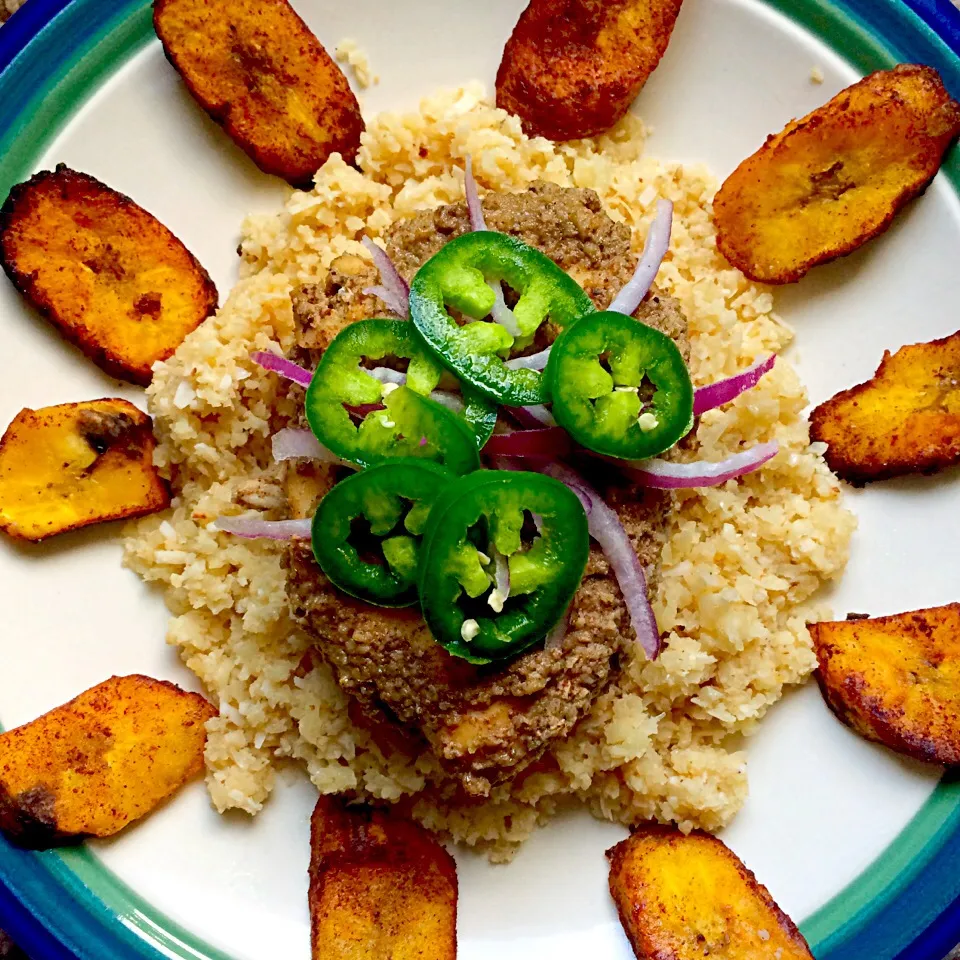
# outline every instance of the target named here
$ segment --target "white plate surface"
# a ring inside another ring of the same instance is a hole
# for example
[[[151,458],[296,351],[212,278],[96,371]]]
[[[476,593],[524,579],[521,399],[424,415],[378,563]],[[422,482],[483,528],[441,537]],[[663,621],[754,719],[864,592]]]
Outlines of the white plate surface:
[[[785,698],[749,745],[751,797],[726,838],[798,921],[813,912],[865,868],[920,808],[937,782],[938,771],[910,764],[858,739],[832,718],[811,686]],[[152,817],[112,842],[93,845],[99,857],[152,905],[238,960],[308,958],[306,891],[308,819],[315,793],[305,778],[289,775],[259,818],[215,815],[197,783]],[[284,189],[260,174],[197,108],[154,43],[108,81],[53,142],[37,168],[65,161],[131,195],[174,230],[210,271],[223,295],[234,281],[239,220],[248,212],[276,210]],[[0,634],[0,719],[7,728],[26,721],[113,673],[142,672],[197,686],[163,640],[166,615],[159,597],[121,567],[116,527],[82,532],[36,548],[0,540],[0,599],[5,615]],[[635,107],[655,128],[648,150],[666,159],[703,160],[723,177],[769,133],[824,101],[856,77],[851,68],[810,35],[756,0],[686,0],[668,53]],[[792,358],[816,402],[870,375],[885,349],[954,332],[960,300],[960,203],[940,177],[882,239],[777,295],[782,314],[799,332]],[[540,833],[509,867],[493,868],[469,853],[458,853],[461,882],[461,958],[578,958],[588,954],[626,960],[630,953],[608,900],[603,850],[625,832],[582,815],[566,817]],[[329,49],[347,35],[365,46],[382,83],[362,95],[365,113],[409,107],[436,88],[479,78],[491,87],[502,45],[524,0],[447,1],[299,0],[296,6]],[[831,599],[836,610],[882,614],[955,600],[960,530],[957,470],[937,478],[884,483],[848,496],[860,519],[848,574]],[[142,393],[107,379],[25,309],[9,283],[0,292],[5,339],[0,358],[0,423],[6,424],[20,408],[118,394],[142,402]],[[809,80],[814,65],[826,76],[820,87]]]

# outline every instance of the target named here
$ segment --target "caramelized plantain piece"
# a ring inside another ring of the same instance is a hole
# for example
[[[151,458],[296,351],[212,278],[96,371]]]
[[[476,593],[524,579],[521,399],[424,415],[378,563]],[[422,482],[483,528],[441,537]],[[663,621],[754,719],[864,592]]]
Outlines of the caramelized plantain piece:
[[[591,136],[604,132],[622,118],[666,51],[682,0],[530,0],[506,45],[496,79],[497,105],[519,116],[526,134],[561,141]]]
[[[312,818],[309,900],[312,924],[312,957],[319,960],[456,960],[456,914],[458,889],[454,860],[424,828],[380,811],[345,806],[334,798],[320,797]]]
[[[169,505],[169,491],[153,464],[155,442],[149,417],[124,399],[106,399],[20,411],[0,440],[0,529],[16,538],[38,542],[48,537],[102,521],[139,516],[164,509]]]
[[[202,770],[206,734],[204,724],[216,714],[215,708],[199,694],[185,692],[173,684],[138,675],[113,677],[27,724],[0,735],[0,829],[23,847],[43,848],[91,836],[108,837],[145,815]]]
[[[794,923],[778,907],[766,889],[722,841],[700,831],[685,835],[674,827],[653,824],[641,827],[607,853],[610,860],[610,890],[627,936],[639,960],[702,960],[707,957],[723,960],[813,960],[809,948]]]
[[[286,0],[154,0],[154,27],[168,57],[197,101],[264,172],[282,177],[295,186],[310,188],[314,174],[334,152],[350,163],[355,159],[364,127],[358,103],[345,76]]]
[[[0,255],[5,272],[28,301],[109,375],[141,385],[150,384],[152,364],[170,357],[182,340],[217,308],[217,291],[208,274],[177,238],[154,217],[131,200],[91,177],[60,164],[54,172],[45,171],[14,187],[0,211]]]
[[[773,136],[729,176],[714,199],[714,215],[718,247],[728,260],[752,280],[776,284],[797,281],[812,267],[848,254],[888,228],[897,212],[924,189],[939,169],[945,151],[960,132],[960,105],[948,95],[937,72],[930,67],[908,64],[869,75],[802,119],[791,121],[782,132]]]
[[[954,604],[885,617],[810,624],[810,630],[819,664],[818,679],[822,693],[833,712],[845,723],[866,738],[917,759],[951,765],[960,764],[960,604]]]
[[[903,347],[894,354],[886,352],[872,380],[841,392],[811,412],[811,438],[828,444],[825,460],[837,475],[856,484],[912,473],[930,473],[960,462],[960,331],[944,339]]]

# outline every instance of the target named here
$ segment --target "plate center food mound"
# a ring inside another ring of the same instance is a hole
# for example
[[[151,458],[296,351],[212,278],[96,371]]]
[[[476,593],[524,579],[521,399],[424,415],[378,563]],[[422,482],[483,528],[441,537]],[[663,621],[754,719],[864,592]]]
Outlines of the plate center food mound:
[[[462,157],[473,152],[482,185],[517,190],[539,177],[593,190],[642,234],[648,218],[617,203],[618,191],[645,210],[664,193],[678,202],[675,238],[689,238],[690,262],[668,261],[659,282],[682,300],[695,335],[693,371],[699,383],[734,370],[710,366],[734,322],[745,334],[740,360],[783,348],[792,335],[768,316],[773,308],[797,331],[773,390],[757,391],[756,412],[730,423],[748,443],[773,422],[782,424],[781,440],[797,453],[804,387],[815,403],[872,374],[882,350],[952,333],[958,292],[950,258],[960,242],[960,208],[942,177],[878,243],[774,296],[731,277],[728,286],[697,283],[716,266],[698,244],[712,233],[703,207],[714,185],[790,116],[801,116],[856,78],[856,73],[811,36],[763,4],[729,0],[686,0],[668,51],[634,108],[653,129],[639,156],[635,124],[603,142],[603,159],[581,148],[530,145],[486,118],[477,79],[490,91],[499,53],[522,4],[499,1],[473,13],[430,2],[395,11],[368,0],[346,8],[304,2],[297,7],[328,50],[350,35],[368,52],[380,83],[361,94],[368,127],[383,108],[403,115],[378,122],[395,128],[398,148],[372,147],[366,176],[331,162],[316,193],[300,195],[284,209],[284,189],[263,179],[195,108],[154,43],[123,65],[34,162],[39,169],[63,161],[130,194],[180,236],[226,294],[236,281],[233,247],[243,239],[245,280],[225,312],[238,326],[204,328],[238,358],[292,334],[287,292],[296,275],[327,266],[339,249],[315,224],[459,201]],[[350,732],[317,735],[316,703],[338,703],[340,695],[320,671],[302,670],[296,736],[278,703],[290,672],[283,663],[259,691],[263,722],[226,717],[213,743],[223,750],[213,794],[222,807],[265,807],[251,824],[242,813],[218,817],[199,783],[117,842],[91,844],[91,850],[154,907],[232,957],[307,956],[303,899],[308,815],[316,793],[295,767],[279,772],[269,801],[261,748],[280,745],[318,771],[351,775],[338,761]],[[724,837],[762,879],[784,910],[801,922],[862,871],[922,807],[937,776],[861,742],[837,724],[809,685],[773,710],[747,745],[750,799]],[[0,544],[5,595],[36,598],[14,606],[9,635],[17,638],[0,679],[0,719],[7,728],[23,722],[113,673],[143,672],[191,683],[162,639],[168,618],[159,596],[117,566],[117,544],[81,533],[31,552]],[[488,956],[493,940],[504,956],[628,955],[606,891],[603,851],[624,832],[580,813],[563,813],[533,836],[509,867],[493,867],[472,854],[459,855],[461,958]],[[953,584],[950,561],[960,530],[948,475],[940,481],[899,481],[845,497],[861,521],[843,584],[815,605],[876,615],[948,602]],[[178,575],[183,602],[169,639],[193,645],[201,675],[221,670],[217,650],[233,644],[247,663],[285,643],[287,661],[302,655],[280,620],[276,550],[236,547],[242,585],[204,567],[202,548],[156,561],[163,536],[155,519],[131,550],[134,562],[164,581]],[[37,323],[11,324],[10,349],[0,362],[6,385],[0,415],[84,396],[127,395],[97,371],[80,365]],[[647,769],[651,804],[691,803],[709,827],[727,821],[746,791],[734,741],[675,761],[661,788]],[[810,457],[810,474],[799,481],[796,465],[783,473],[782,508],[801,484],[805,503],[821,504],[836,550],[804,557],[801,536],[794,545],[810,588],[837,569],[849,528],[825,473],[819,479]],[[703,727],[747,724],[780,685],[810,666],[784,656],[736,702],[702,696]],[[220,470],[235,441],[215,435],[205,469],[193,437],[165,447],[190,451],[189,474],[203,483],[186,497],[215,516],[226,499]],[[425,136],[426,156],[411,148],[418,100],[443,88],[458,90],[429,101],[430,123],[444,132]],[[188,378],[201,404],[232,398],[217,364],[209,382]],[[235,588],[254,595],[244,624],[226,614]],[[174,365],[158,379],[158,395],[173,404],[182,370]],[[665,630],[690,628],[662,597],[656,607]],[[508,828],[518,840],[530,830],[533,815],[518,808]],[[155,409],[161,430],[194,400],[181,391],[184,408]],[[788,647],[808,614],[799,610],[796,621],[777,624]],[[0,288],[0,312],[23,313],[13,290]],[[254,374],[266,408],[277,381]],[[382,182],[413,180],[400,202]],[[738,509],[709,493],[716,512]],[[695,781],[707,769],[724,787]],[[626,740],[644,732],[631,716]],[[267,439],[249,420],[255,446]],[[696,555],[695,544],[677,539],[677,547]],[[744,713],[728,721],[721,713],[732,706]],[[211,601],[211,575],[224,594]],[[813,68],[823,71],[823,86],[810,81]],[[676,681],[696,692],[695,675]],[[408,771],[390,772],[400,786]]]

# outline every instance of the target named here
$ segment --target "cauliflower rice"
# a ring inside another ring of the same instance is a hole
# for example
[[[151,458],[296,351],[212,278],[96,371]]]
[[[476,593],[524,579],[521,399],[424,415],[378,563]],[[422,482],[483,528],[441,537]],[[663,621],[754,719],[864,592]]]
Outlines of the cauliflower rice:
[[[675,201],[674,237],[657,283],[681,302],[690,323],[693,380],[700,385],[732,374],[766,353],[784,351],[794,334],[774,313],[771,292],[745,279],[717,253],[710,209],[716,183],[705,168],[659,162],[643,155],[644,128],[629,117],[603,138],[562,145],[523,136],[518,120],[493,107],[476,84],[427,98],[416,112],[383,114],[368,124],[355,170],[334,155],[317,174],[313,192],[293,192],[281,214],[248,218],[243,227],[241,279],[218,314],[189,336],[171,359],[158,365],[147,397],[159,439],[157,462],[177,493],[171,512],[132,524],[125,541],[125,562],[146,580],[162,582],[172,615],[167,636],[219,705],[219,716],[208,723],[207,784],[216,809],[259,812],[274,786],[277,765],[289,758],[301,761],[318,790],[400,803],[430,828],[505,861],[534,829],[565,804],[581,801],[598,816],[628,823],[651,818],[714,831],[729,822],[747,797],[745,754],[729,745],[733,734],[750,734],[787,685],[802,683],[816,666],[806,623],[829,615],[814,593],[843,570],[854,523],[817,445],[809,444],[805,390],[789,363],[781,360],[754,390],[700,420],[694,457],[716,461],[745,445],[777,438],[782,451],[764,470],[718,488],[677,493],[654,606],[667,646],[657,662],[634,658],[570,738],[551,747],[555,768],[523,775],[481,804],[451,804],[429,789],[439,770],[431,755],[384,754],[349,718],[346,698],[287,613],[281,544],[235,540],[210,525],[217,515],[244,507],[270,518],[283,518],[282,471],[271,463],[269,436],[296,414],[278,392],[279,381],[248,360],[252,350],[288,350],[294,337],[290,293],[300,283],[320,281],[334,259],[345,252],[367,257],[360,237],[379,237],[395,219],[463,198],[463,159],[472,154],[481,188],[517,192],[539,179],[596,190],[610,216],[631,226],[639,249],[658,196]]]

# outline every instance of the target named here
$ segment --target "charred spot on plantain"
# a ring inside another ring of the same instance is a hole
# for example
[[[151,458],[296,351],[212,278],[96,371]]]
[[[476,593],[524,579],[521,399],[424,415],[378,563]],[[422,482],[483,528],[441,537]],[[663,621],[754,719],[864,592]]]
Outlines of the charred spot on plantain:
[[[127,278],[128,273],[116,248],[111,243],[105,243],[92,258],[83,261],[84,266],[88,267],[96,276],[104,275],[117,282],[121,282]]]
[[[92,409],[84,409],[78,416],[78,427],[84,439],[98,457],[103,455],[113,447],[123,443],[125,451],[140,447],[139,436],[142,427],[128,414],[122,411],[108,412]]]
[[[154,292],[148,292],[140,296],[134,303],[134,310],[135,316],[139,319],[149,316],[150,318],[155,320],[159,319],[162,311],[162,294]]]
[[[36,820],[44,826],[54,831],[56,830],[56,796],[46,785],[40,784],[29,788],[21,793],[15,798],[17,806],[28,816]]]
[[[801,201],[801,205],[828,200],[835,201],[857,185],[851,180],[842,178],[841,175],[844,168],[844,161],[839,159],[824,170],[811,174],[810,178],[811,190],[810,194],[805,200]]]

